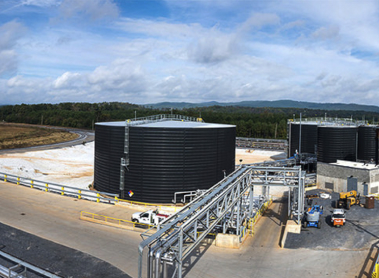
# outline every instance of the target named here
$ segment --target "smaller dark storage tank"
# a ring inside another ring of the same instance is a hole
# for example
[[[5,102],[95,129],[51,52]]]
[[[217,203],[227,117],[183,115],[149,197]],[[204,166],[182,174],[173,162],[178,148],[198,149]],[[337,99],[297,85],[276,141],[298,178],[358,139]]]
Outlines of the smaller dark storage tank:
[[[343,126],[319,126],[318,129],[317,154],[317,161],[320,162],[330,163],[334,163],[338,160],[356,161],[357,151],[357,127]]]
[[[306,123],[301,123],[301,153],[307,153],[316,154],[317,138],[317,123],[312,124]],[[300,123],[290,123],[289,126],[290,137],[289,140],[289,152],[288,156],[290,157],[294,155],[296,151],[299,151],[299,143],[300,127]]]
[[[376,132],[377,126],[359,126],[358,131],[358,154],[357,158],[360,160],[366,161],[370,161],[372,158],[375,162],[376,156]]]

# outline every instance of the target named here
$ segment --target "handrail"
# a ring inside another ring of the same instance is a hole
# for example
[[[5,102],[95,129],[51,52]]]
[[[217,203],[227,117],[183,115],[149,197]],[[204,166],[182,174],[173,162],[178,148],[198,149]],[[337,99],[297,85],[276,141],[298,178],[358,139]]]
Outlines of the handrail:
[[[160,121],[164,121],[173,120],[182,121],[203,122],[203,118],[198,118],[187,116],[180,115],[176,114],[158,114],[160,115],[146,116],[148,117],[133,118],[126,120],[126,125],[128,126],[142,124]]]
[[[259,217],[263,215],[263,214],[268,208],[271,204],[272,203],[272,199],[270,199],[270,200],[264,203],[255,214],[253,218],[250,219],[248,223],[249,229],[249,234],[253,236],[254,234],[254,227],[256,223],[257,222]]]

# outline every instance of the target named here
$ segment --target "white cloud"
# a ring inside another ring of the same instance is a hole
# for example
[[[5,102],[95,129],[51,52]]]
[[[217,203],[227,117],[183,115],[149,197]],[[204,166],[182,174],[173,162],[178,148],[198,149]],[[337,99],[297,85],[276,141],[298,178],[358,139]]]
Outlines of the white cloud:
[[[191,43],[188,48],[188,57],[192,60],[199,63],[215,63],[223,61],[231,57],[236,51],[238,47],[237,42],[235,36],[219,34],[212,34],[200,38],[195,42]]]
[[[196,23],[191,24],[175,23],[171,23],[160,20],[133,19],[130,18],[122,18],[115,23],[116,28],[129,33],[137,33],[150,36],[157,37],[174,38],[172,37],[185,39],[187,40],[197,36],[199,33],[201,34],[207,31],[207,29]]]
[[[340,30],[338,26],[331,26],[329,27],[322,27],[313,32],[312,37],[318,39],[324,40],[337,38],[339,34],[339,30]]]
[[[20,5],[29,5],[43,7],[56,6],[60,4],[61,0],[25,0],[21,1]]]
[[[272,14],[254,13],[244,22],[240,28],[240,31],[244,32],[248,32],[253,28],[260,29],[265,26],[273,25],[277,25],[280,23],[280,19],[276,14]]]
[[[54,88],[58,89],[63,88],[69,88],[77,86],[78,81],[80,84],[81,77],[82,76],[78,73],[65,72],[62,76],[59,77],[53,82]]]
[[[20,23],[16,21],[11,21],[0,26],[0,76],[7,74],[12,74],[16,72],[18,64],[18,55],[15,49],[16,44],[18,40],[22,37],[26,30],[26,28]]]
[[[60,14],[65,18],[69,18],[79,16],[84,17],[82,16],[88,17],[92,20],[97,20],[107,18],[117,18],[119,15],[119,10],[117,6],[113,0],[79,0],[81,1],[73,0],[63,0],[59,8]]]

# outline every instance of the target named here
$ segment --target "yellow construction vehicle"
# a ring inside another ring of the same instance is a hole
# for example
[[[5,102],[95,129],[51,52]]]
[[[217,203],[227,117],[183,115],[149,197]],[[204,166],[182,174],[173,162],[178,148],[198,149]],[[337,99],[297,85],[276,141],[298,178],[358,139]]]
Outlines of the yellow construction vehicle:
[[[354,190],[347,192],[341,192],[340,195],[337,205],[338,208],[342,208],[351,209],[349,208],[353,205],[359,205],[360,203],[360,195]]]

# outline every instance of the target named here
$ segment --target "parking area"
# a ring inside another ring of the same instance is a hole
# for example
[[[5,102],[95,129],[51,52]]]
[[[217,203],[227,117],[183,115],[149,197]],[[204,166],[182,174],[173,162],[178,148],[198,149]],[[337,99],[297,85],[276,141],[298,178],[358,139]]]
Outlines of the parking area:
[[[320,219],[321,223],[321,228],[309,227],[303,228],[300,234],[289,233],[284,247],[293,249],[300,248],[306,248],[320,250],[360,250],[369,248],[379,242],[379,202],[375,200],[375,206],[372,210],[358,205],[354,205],[348,210],[345,209],[346,222],[344,226],[338,228],[333,226],[331,219],[332,212],[339,197],[339,193],[333,192],[328,192],[320,190],[307,191],[306,195],[318,195],[324,192],[329,193],[332,198],[312,198],[312,205],[319,205],[323,206],[323,214]],[[361,196],[362,203],[364,204],[365,198]]]

